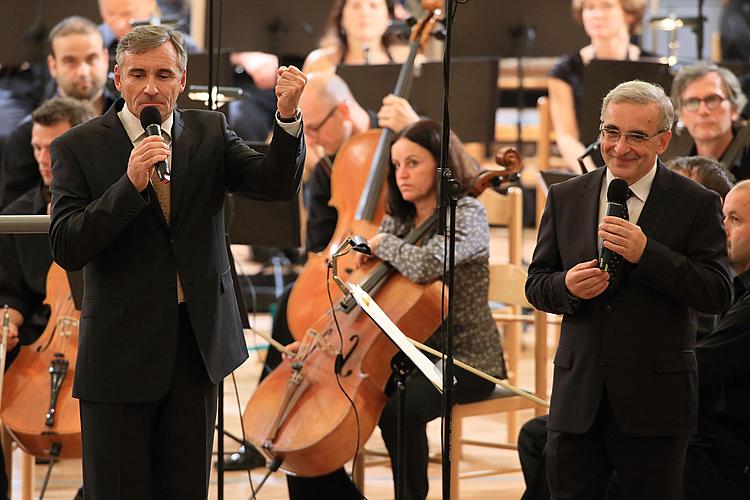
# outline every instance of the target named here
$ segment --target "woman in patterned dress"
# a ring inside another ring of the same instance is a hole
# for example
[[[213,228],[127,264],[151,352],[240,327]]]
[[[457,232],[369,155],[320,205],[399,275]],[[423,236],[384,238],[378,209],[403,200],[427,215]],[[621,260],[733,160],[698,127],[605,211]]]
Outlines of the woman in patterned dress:
[[[391,149],[392,164],[388,174],[389,192],[387,212],[377,234],[369,240],[372,258],[358,253],[358,265],[363,266],[371,265],[373,260],[387,261],[400,273],[416,283],[428,283],[443,277],[445,236],[439,235],[433,230],[419,247],[405,242],[403,237],[417,226],[425,222],[436,211],[436,174],[441,145],[441,125],[433,121],[421,120],[399,134]],[[488,286],[489,233],[485,209],[479,201],[469,196],[463,196],[457,201],[456,228],[454,295],[454,357],[492,375],[504,378],[505,372],[500,339],[487,302]],[[427,466],[428,460],[427,423],[441,415],[441,395],[421,373],[414,370],[406,380],[406,470],[405,499],[425,499],[428,489]],[[494,384],[456,367],[455,403],[467,403],[485,399],[493,392]],[[449,167],[455,177],[465,188],[475,173],[475,167],[455,135],[451,134]],[[394,466],[397,453],[397,399],[394,394],[387,403],[380,420],[379,425]],[[441,350],[442,336],[437,332],[427,343]]]

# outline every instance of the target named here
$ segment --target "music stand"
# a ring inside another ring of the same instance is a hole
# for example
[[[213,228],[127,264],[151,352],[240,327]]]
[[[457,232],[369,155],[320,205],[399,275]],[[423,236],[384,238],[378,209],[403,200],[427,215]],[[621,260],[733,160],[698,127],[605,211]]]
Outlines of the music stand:
[[[227,222],[227,229],[232,244],[243,244],[256,246],[279,247],[301,247],[301,241],[299,195],[288,201],[266,201],[228,194],[226,200]],[[258,152],[268,154],[269,145],[264,143],[250,142],[249,145]]]
[[[576,51],[590,42],[582,27],[576,24],[572,16],[569,0],[473,0],[457,9],[452,36],[452,54],[457,57],[470,56],[484,56],[507,57],[517,55],[520,48],[518,40],[524,31],[533,30],[536,35],[530,50],[524,56],[555,56]]]
[[[465,142],[481,142],[489,148],[494,140],[497,97],[498,58],[493,57],[485,58],[454,58],[451,63],[451,129]],[[382,105],[382,99],[394,89],[402,65],[396,64],[382,65],[339,65],[336,71],[348,84],[354,96],[363,107],[377,111]],[[415,72],[409,100],[417,113],[437,120],[442,116],[443,104],[443,62],[428,62],[421,64]]]
[[[178,107],[182,109],[205,109],[205,102],[195,101],[188,97],[190,85],[207,85],[208,71],[208,53],[198,53],[196,54],[188,54],[187,75],[186,90],[179,95],[177,101]],[[229,53],[222,53],[214,60],[214,71],[218,70],[218,79],[215,73],[214,78],[213,85],[220,86],[233,86],[233,80],[234,66],[229,63]],[[218,109],[226,114],[227,106],[223,106]]]
[[[585,91],[582,105],[581,122],[579,126],[581,143],[586,144],[594,142],[598,137],[602,101],[608,92],[621,83],[635,79],[660,85],[668,95],[670,91],[673,76],[668,65],[656,62],[638,61],[592,60],[584,69],[584,75],[583,79]]]
[[[260,51],[278,55],[283,65],[286,57],[302,60],[308,53],[317,48],[326,26],[328,14],[334,0],[224,0],[221,30],[222,34],[222,45],[234,51]]]
[[[50,1],[38,0],[30,4],[27,0],[2,0],[3,15],[0,15],[0,31],[3,35],[3,43],[0,43],[0,63],[4,66],[16,66],[28,61],[35,62],[43,61],[49,51],[49,44],[47,40],[47,34],[58,22],[74,13],[88,18],[97,23],[101,21],[96,1],[90,0],[78,0]]]

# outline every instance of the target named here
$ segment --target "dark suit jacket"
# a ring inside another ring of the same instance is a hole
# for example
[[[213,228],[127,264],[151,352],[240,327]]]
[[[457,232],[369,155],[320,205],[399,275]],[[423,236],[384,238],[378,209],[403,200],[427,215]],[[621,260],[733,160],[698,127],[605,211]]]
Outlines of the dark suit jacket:
[[[251,149],[228,128],[223,114],[198,110],[176,111],[172,133],[171,223],[167,225],[152,186],[139,194],[125,174],[132,145],[116,113],[123,106],[121,99],[104,115],[72,129],[52,142],[52,208],[50,232],[53,258],[67,270],[84,268],[85,288],[74,390],[76,398],[105,402],[132,402],[156,400],[166,392],[174,363],[178,314],[175,276],[179,271],[192,327],[210,379],[219,382],[248,357],[235,297],[226,247],[223,207],[226,190],[241,194],[279,200],[292,198],[299,190],[304,159],[304,141],[276,128],[267,158]]]
[[[637,265],[626,263],[617,282],[597,298],[582,301],[576,306],[568,295],[564,280],[566,271],[578,263],[597,258],[597,224],[600,190],[605,168],[550,187],[525,291],[530,302],[541,310],[564,315],[559,346],[556,354],[549,426],[553,431],[585,433],[593,423],[605,385],[613,413],[620,428],[630,436],[654,436],[685,435],[696,431],[697,381],[695,349],[696,322],[694,310],[717,314],[730,305],[731,290],[719,196],[690,180],[669,171],[660,163],[648,198],[638,222],[648,239],[642,258]]]

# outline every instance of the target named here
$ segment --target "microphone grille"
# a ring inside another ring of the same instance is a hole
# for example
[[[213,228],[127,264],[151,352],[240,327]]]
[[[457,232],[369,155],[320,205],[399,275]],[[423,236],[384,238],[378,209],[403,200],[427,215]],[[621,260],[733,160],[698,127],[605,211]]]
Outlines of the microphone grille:
[[[608,187],[607,196],[607,201],[612,203],[625,204],[627,199],[628,189],[628,185],[626,181],[622,179],[614,178],[610,183]]]
[[[153,106],[147,106],[141,111],[140,116],[140,122],[144,130],[150,125],[154,125],[155,124],[160,125],[162,120],[160,113],[157,107]]]

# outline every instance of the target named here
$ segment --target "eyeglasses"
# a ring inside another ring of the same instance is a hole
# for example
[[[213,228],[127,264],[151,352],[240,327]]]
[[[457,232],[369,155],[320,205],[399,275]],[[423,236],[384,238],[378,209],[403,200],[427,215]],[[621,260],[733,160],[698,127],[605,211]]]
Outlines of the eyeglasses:
[[[642,144],[660,135],[669,130],[670,129],[663,129],[650,136],[640,132],[632,132],[622,133],[617,128],[611,127],[600,127],[600,132],[602,139],[611,142],[618,142],[621,136],[625,136],[625,142],[630,145]]]
[[[703,98],[695,98],[685,99],[682,103],[683,108],[690,112],[697,112],[700,107],[700,103],[703,102],[708,110],[716,110],[726,98],[717,94],[713,94]]]
[[[306,132],[310,132],[317,133],[335,113],[339,106],[337,103],[327,114],[320,122],[320,123],[315,126],[307,125],[305,128]]]

